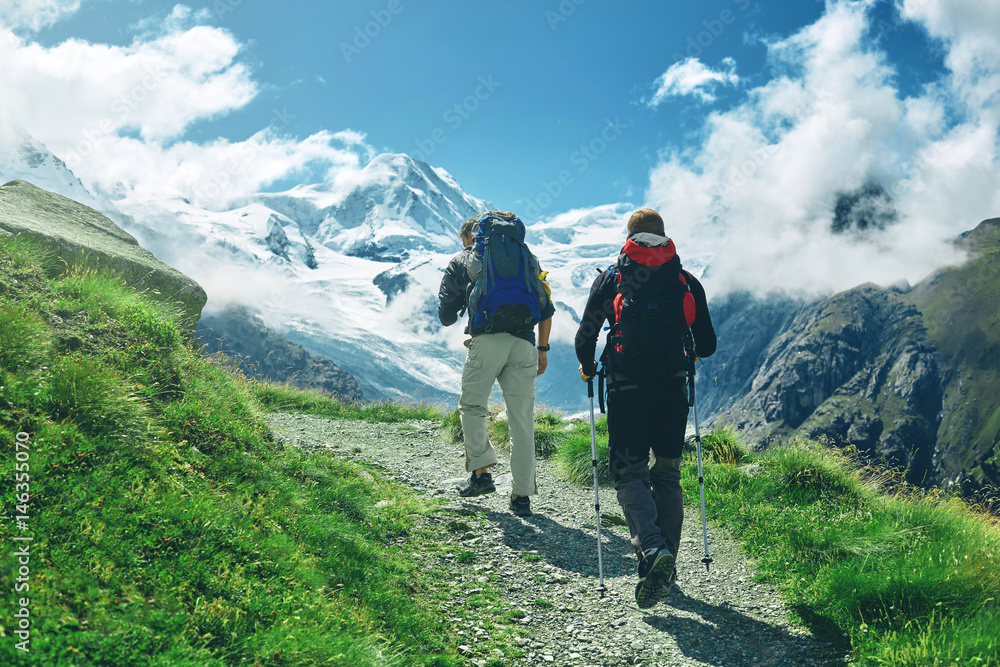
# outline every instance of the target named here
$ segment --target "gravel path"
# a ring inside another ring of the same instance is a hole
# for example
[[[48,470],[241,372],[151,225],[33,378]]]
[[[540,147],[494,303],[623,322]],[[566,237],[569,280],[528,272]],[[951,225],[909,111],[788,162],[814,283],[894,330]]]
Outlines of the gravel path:
[[[614,665],[763,667],[833,665],[828,648],[812,639],[807,630],[790,625],[788,610],[777,592],[754,581],[752,563],[718,530],[709,527],[710,550],[714,561],[708,574],[704,569],[700,509],[687,508],[676,586],[668,599],[650,610],[638,610],[634,600],[636,561],[613,489],[601,489],[604,578],[608,593],[599,597],[593,488],[577,488],[560,476],[553,463],[539,459],[537,467],[539,494],[531,498],[534,515],[524,519],[513,516],[506,507],[511,487],[509,467],[503,460],[493,471],[498,493],[473,499],[459,498],[457,488],[465,479],[462,448],[446,442],[437,423],[374,424],[293,414],[272,414],[268,420],[278,438],[305,449],[330,448],[340,457],[381,465],[389,475],[427,495],[444,497],[450,503],[434,520],[442,522],[442,538],[452,542],[454,552],[475,551],[474,566],[456,562],[450,552],[443,555],[442,566],[456,569],[455,576],[471,596],[489,582],[498,588],[524,632],[515,642],[520,656],[502,656],[503,665]],[[458,632],[472,644],[486,633],[473,625]],[[486,665],[486,660],[470,658],[469,664]],[[451,605],[460,607],[464,602],[459,595]]]

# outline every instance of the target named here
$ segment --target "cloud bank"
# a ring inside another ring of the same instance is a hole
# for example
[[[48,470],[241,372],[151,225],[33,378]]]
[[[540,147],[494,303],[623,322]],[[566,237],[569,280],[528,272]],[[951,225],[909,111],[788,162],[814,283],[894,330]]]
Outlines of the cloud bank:
[[[289,136],[283,131],[294,116],[277,107],[261,120],[263,129],[241,140],[221,138],[206,142],[187,141],[186,134],[195,123],[220,117],[246,107],[260,93],[260,85],[240,58],[245,47],[226,30],[202,24],[209,17],[178,4],[165,21],[140,27],[142,32],[127,46],[100,45],[73,38],[47,48],[21,34],[74,11],[80,3],[35,0],[30,3],[4,3],[0,17],[0,126],[24,128],[63,160],[88,187],[110,193],[115,199],[170,194],[208,208],[223,207],[228,200],[255,193],[272,183],[308,170],[335,181],[357,172],[374,153],[358,131],[319,132],[303,139]],[[39,14],[26,11],[29,5],[37,11],[44,5],[49,10]]]
[[[709,114],[696,147],[663,151],[651,175],[646,200],[664,213],[672,235],[715,257],[705,278],[715,293],[744,288],[759,292],[780,289],[816,294],[848,288],[866,281],[888,284],[904,279],[915,282],[937,267],[960,259],[947,241],[983,219],[1000,215],[1000,164],[997,157],[1000,98],[1000,6],[969,0],[902,0],[896,7],[900,22],[920,28],[933,46],[942,50],[944,74],[908,94],[901,92],[898,73],[879,42],[871,2],[828,2],[825,14],[816,22],[785,38],[766,42],[771,79],[748,90],[736,106]],[[893,223],[847,232],[833,224],[838,207],[867,191],[878,192],[878,207],[894,209],[880,215]]]

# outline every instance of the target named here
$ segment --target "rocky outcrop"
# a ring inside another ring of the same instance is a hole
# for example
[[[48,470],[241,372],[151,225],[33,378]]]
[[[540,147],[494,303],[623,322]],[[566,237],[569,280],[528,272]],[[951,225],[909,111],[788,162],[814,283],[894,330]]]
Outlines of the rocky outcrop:
[[[697,376],[698,415],[705,418],[724,411],[749,393],[752,380],[762,366],[764,354],[773,340],[787,328],[803,305],[802,301],[777,293],[761,297],[745,292],[737,292],[713,300],[709,308],[719,343],[715,355],[701,363]]]
[[[907,479],[919,483],[926,482],[942,404],[941,360],[935,346],[930,342],[919,311],[896,292],[873,285],[864,285],[802,308],[783,331],[770,342],[763,354],[747,394],[719,418],[736,424],[760,445],[775,435],[796,432],[842,444],[852,444],[867,455],[907,468]]]
[[[290,262],[289,251],[289,247],[290,243],[288,237],[277,216],[271,216],[267,223],[267,229],[268,233],[265,239],[268,249],[276,255]]]
[[[310,354],[304,347],[288,340],[266,327],[262,321],[245,308],[233,306],[218,313],[206,313],[198,323],[197,335],[206,355],[221,353],[230,360],[236,369],[248,377],[293,385],[305,389],[313,389],[335,396],[344,402],[358,402],[364,399],[356,379],[327,358]]]
[[[155,298],[177,304],[184,322],[192,331],[207,300],[206,292],[192,279],[156,259],[153,254],[141,247],[134,238],[96,210],[60,195],[41,189],[24,180],[13,180],[0,187],[0,230],[15,235],[24,235],[40,241],[52,250],[56,257],[70,265],[78,265],[107,271],[120,276],[126,283]]]

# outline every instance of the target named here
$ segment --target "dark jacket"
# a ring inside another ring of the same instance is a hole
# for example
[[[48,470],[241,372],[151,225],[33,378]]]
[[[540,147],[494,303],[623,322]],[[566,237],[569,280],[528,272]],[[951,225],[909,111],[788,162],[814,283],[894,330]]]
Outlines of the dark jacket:
[[[473,245],[465,248],[453,257],[446,268],[438,292],[439,301],[438,310],[439,319],[444,326],[449,326],[457,321],[459,313],[467,310],[467,297],[472,286],[469,277],[465,262],[468,254],[474,251]],[[534,344],[536,339],[534,329],[520,331],[512,334]],[[552,317],[555,311],[550,299],[540,316],[543,321]],[[483,334],[485,332],[469,332],[470,322],[467,322],[465,332],[474,336]]]
[[[597,339],[603,332],[605,322],[611,323],[615,322],[614,303],[617,292],[617,274],[610,271],[604,271],[594,280],[575,340],[576,354],[584,370],[591,376],[596,372],[595,366]],[[716,351],[717,339],[708,309],[706,296],[703,286],[689,271],[682,270],[695,299],[696,317],[691,329],[694,336],[697,357],[708,357]]]

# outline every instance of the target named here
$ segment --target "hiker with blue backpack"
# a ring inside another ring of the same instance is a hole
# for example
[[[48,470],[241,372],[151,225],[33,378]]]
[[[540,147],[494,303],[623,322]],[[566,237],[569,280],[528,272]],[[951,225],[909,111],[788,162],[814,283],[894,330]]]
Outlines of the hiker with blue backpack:
[[[448,326],[456,322],[461,312],[468,311],[467,334],[467,356],[463,372],[459,409],[464,440],[466,471],[472,475],[458,493],[466,498],[495,492],[496,488],[489,470],[499,461],[487,434],[488,400],[496,381],[500,384],[507,413],[510,436],[510,464],[513,483],[509,508],[517,516],[531,516],[529,495],[535,495],[534,379],[546,371],[553,308],[547,283],[536,259],[524,242],[525,226],[513,213],[489,211],[465,222],[460,231],[464,249],[453,257],[446,269],[440,285],[438,315],[443,325]]]
[[[715,353],[717,342],[702,284],[689,272],[682,269],[673,241],[666,237],[662,217],[651,209],[640,209],[628,219],[628,238],[615,264],[594,280],[575,340],[581,378],[589,383],[599,372],[595,356],[597,340],[606,320],[610,324],[599,377],[607,380],[607,412],[609,468],[639,562],[635,597],[639,608],[650,608],[663,599],[674,586],[683,515],[680,464],[686,429],[695,360]],[[650,449],[655,454],[655,463],[649,467]]]

